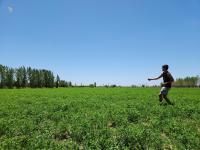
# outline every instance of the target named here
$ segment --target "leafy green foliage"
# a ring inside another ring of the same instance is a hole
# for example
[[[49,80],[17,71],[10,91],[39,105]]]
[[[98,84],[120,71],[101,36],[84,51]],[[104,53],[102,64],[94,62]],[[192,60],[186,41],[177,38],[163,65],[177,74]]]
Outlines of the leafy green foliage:
[[[170,98],[175,104],[174,106],[168,105],[159,105],[157,96],[158,88],[60,88],[56,89],[4,89],[0,89],[0,149],[200,149],[200,89],[188,88],[175,88],[170,91]]]
[[[199,86],[198,79],[199,81],[199,77],[198,76],[196,77],[190,77],[180,78],[176,79],[176,80],[173,84],[173,86],[178,87],[195,87]]]
[[[44,69],[34,69],[30,67],[27,68],[23,67],[15,68],[10,68],[6,66],[0,65],[0,88],[23,88],[27,87],[36,88],[41,88],[46,87],[44,88],[63,87],[71,87],[73,83],[62,80],[60,82],[60,79],[58,75],[55,82],[54,79],[54,75],[52,71]]]

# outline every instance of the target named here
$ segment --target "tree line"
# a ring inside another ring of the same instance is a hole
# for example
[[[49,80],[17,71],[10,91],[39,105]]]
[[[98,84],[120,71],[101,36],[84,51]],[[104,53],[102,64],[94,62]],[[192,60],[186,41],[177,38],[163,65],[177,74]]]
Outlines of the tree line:
[[[174,83],[173,84],[174,87],[200,87],[200,77],[198,76],[194,77],[190,77],[180,78],[176,79]]]
[[[47,87],[45,88],[62,87],[67,87],[72,86],[72,83],[64,80],[60,80],[60,77],[57,75],[56,79],[52,71],[44,69],[37,69],[29,67],[27,68],[23,66],[18,68],[11,68],[6,66],[0,65],[0,88],[24,88],[28,87],[33,88],[40,88]]]
[[[97,87],[96,82],[93,83],[95,84],[83,85],[72,85],[72,82],[64,81],[66,80],[61,80],[59,76],[58,75],[55,77],[52,71],[44,69],[37,69],[29,67],[27,68],[23,66],[18,68],[13,68],[5,66],[4,66],[0,64],[0,88],[24,88],[28,87],[33,88],[41,88],[45,87],[46,88],[71,87],[75,86],[80,87]],[[192,77],[180,78],[176,79],[174,83],[173,84],[174,87],[200,87],[200,76],[195,76],[197,77]],[[105,85],[105,87],[118,87],[115,85]]]

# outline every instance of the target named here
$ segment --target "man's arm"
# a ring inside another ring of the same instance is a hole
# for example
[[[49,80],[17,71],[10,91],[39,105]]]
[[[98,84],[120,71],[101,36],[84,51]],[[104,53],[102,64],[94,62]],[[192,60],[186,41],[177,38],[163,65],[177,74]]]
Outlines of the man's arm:
[[[163,75],[161,74],[159,77],[155,78],[148,78],[149,81],[153,80],[157,80],[161,78],[162,78]]]

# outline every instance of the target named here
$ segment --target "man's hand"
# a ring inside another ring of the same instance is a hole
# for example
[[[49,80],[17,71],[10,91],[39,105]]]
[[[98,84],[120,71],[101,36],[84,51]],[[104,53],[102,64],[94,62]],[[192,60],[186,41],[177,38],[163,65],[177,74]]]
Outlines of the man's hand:
[[[160,79],[163,75],[161,74],[159,77],[155,78],[148,78],[148,81],[155,80],[156,80]]]

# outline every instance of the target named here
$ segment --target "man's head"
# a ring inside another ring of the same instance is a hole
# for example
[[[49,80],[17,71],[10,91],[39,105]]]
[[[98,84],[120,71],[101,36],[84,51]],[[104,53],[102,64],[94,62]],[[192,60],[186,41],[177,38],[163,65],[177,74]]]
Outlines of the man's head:
[[[166,64],[162,66],[162,71],[168,71],[169,66]]]

